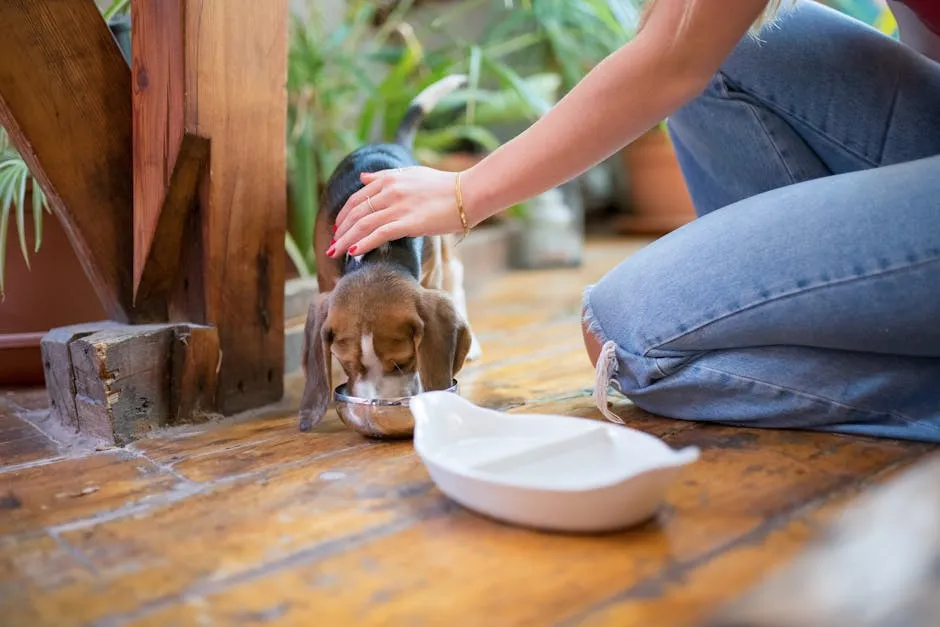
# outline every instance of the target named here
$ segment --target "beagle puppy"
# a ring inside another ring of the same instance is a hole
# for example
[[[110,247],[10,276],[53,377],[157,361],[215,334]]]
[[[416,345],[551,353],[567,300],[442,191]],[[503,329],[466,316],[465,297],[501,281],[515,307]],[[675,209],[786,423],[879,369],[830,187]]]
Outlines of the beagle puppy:
[[[301,431],[309,431],[325,415],[333,392],[332,365],[334,357],[346,374],[348,391],[354,396],[371,399],[407,397],[424,391],[446,389],[467,359],[478,358],[482,353],[468,323],[463,282],[463,266],[455,253],[453,236],[407,237],[392,241],[366,254],[334,260],[325,254],[331,243],[335,219],[349,197],[361,188],[360,173],[418,165],[412,154],[413,141],[422,120],[444,96],[466,83],[465,75],[449,76],[427,87],[410,104],[400,124],[393,143],[371,144],[353,151],[338,166],[327,183],[315,227],[315,244],[319,293],[309,309],[306,320],[302,362],[306,378],[299,414]]]

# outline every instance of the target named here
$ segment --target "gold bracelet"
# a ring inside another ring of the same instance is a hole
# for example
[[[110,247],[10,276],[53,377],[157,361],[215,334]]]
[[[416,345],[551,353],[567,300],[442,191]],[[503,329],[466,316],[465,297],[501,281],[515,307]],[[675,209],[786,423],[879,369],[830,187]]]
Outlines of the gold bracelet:
[[[457,208],[463,229],[463,234],[458,243],[464,239],[469,233],[470,229],[463,204],[460,182],[460,178],[461,172],[457,172],[455,180],[455,191],[457,204]]]

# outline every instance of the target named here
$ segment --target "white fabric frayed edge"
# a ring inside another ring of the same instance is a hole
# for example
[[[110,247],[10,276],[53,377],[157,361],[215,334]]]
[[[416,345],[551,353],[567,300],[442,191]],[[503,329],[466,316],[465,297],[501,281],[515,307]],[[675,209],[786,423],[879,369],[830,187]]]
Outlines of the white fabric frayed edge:
[[[603,346],[597,361],[593,394],[595,404],[604,417],[613,422],[620,424],[625,424],[623,420],[608,408],[608,395],[610,384],[618,372],[618,365],[615,342],[609,340]]]
[[[592,396],[598,409],[606,419],[614,423],[625,424],[623,420],[608,408],[608,399],[609,389],[612,384],[619,392],[619,385],[616,379],[619,366],[616,350],[616,342],[607,339],[606,335],[595,317],[589,301],[589,292],[595,286],[589,285],[584,290],[582,296],[582,313],[583,319],[587,324],[587,331],[603,344],[596,363],[594,388]]]

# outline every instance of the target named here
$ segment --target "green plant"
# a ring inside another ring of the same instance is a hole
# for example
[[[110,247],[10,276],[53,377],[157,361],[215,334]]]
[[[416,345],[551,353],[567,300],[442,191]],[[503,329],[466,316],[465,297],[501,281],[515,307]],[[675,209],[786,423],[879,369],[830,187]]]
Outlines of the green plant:
[[[51,213],[45,193],[20,154],[12,144],[6,130],[0,126],[0,299],[5,298],[5,273],[10,216],[12,212],[16,221],[20,249],[27,267],[31,267],[25,230],[27,207],[27,199],[31,198],[29,210],[33,220],[34,238],[33,252],[38,254],[42,241],[43,212]],[[103,18],[107,21],[119,13],[129,10],[130,0],[113,0],[112,4],[103,12]]]
[[[31,197],[30,208],[34,229],[34,241],[33,252],[37,253],[41,247],[43,212],[50,213],[45,194],[20,155],[12,145],[5,130],[0,127],[0,295],[5,296],[5,272],[6,252],[10,215],[12,210],[16,220],[20,249],[27,267],[30,265],[25,229],[27,209],[27,196]]]
[[[560,81],[557,76],[542,73],[523,79],[499,58],[507,52],[457,43],[444,51],[427,51],[406,19],[412,2],[400,2],[377,31],[372,26],[375,10],[375,2],[351,1],[340,26],[327,33],[319,3],[308,2],[309,20],[294,19],[291,24],[288,64],[288,168],[290,203],[286,248],[291,259],[301,276],[314,273],[313,229],[325,180],[345,154],[367,142],[390,139],[409,102],[426,86],[451,73],[468,73],[471,85],[444,100],[415,139],[415,151],[420,161],[432,163],[464,141],[490,151],[500,144],[489,125],[536,116],[545,111],[554,98]],[[492,74],[494,86],[482,89],[480,79],[484,69]]]
[[[544,71],[557,72],[564,78],[564,90],[572,89],[593,66],[632,38],[639,13],[639,0],[582,0],[566,2],[555,0],[501,0],[490,8],[498,14],[489,20],[492,26],[485,35],[484,43],[500,42],[504,45],[517,44],[519,52],[534,58]],[[525,63],[520,53],[520,63]]]
[[[130,7],[130,0],[112,0],[111,4],[103,11],[103,17],[106,22],[116,15],[122,13],[126,13]]]

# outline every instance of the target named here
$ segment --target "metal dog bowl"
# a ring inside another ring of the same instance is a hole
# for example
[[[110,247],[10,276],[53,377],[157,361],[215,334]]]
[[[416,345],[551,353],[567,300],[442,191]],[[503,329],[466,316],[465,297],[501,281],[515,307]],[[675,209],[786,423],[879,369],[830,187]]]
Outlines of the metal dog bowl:
[[[336,411],[344,424],[354,430],[366,436],[376,438],[407,438],[413,436],[414,420],[409,407],[410,397],[391,399],[367,399],[346,395],[346,385],[342,384],[334,392],[334,400]],[[452,385],[444,391],[458,393],[458,382],[453,380]]]

